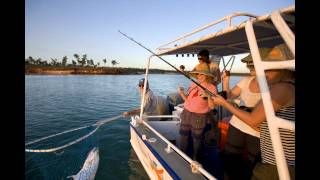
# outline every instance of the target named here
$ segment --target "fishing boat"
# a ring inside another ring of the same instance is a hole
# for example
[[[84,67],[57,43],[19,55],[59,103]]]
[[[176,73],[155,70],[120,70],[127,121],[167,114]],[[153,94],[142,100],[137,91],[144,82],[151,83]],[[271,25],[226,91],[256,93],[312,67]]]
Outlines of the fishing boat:
[[[148,58],[146,68],[145,79],[148,79],[148,72],[152,59],[169,55],[197,54],[200,50],[205,49],[209,50],[210,54],[223,57],[248,53],[252,54],[253,59],[261,93],[263,103],[269,128],[279,176],[280,179],[290,179],[289,173],[282,146],[279,133],[279,128],[287,129],[295,131],[295,123],[276,117],[272,105],[268,86],[267,85],[264,71],[270,69],[288,69],[295,70],[295,59],[286,61],[276,62],[262,62],[259,54],[258,47],[271,48],[279,44],[284,43],[288,46],[292,53],[295,54],[295,6],[293,5],[286,8],[274,11],[269,14],[259,16],[247,13],[234,13],[212,22],[159,47],[156,52]],[[180,120],[179,115],[183,109],[183,105],[177,105],[171,115],[147,116],[143,114],[143,103],[141,103],[141,109],[140,116],[135,116],[131,117],[130,128],[131,137],[130,141],[133,148],[150,179],[220,179],[218,162],[211,162],[214,166],[214,170],[208,171],[213,167],[204,166],[199,162],[193,161],[188,155],[184,153],[178,148],[179,136],[179,128]],[[154,117],[170,118],[170,121],[150,121]],[[223,28],[218,31],[210,30],[216,27]],[[223,113],[218,113],[218,118],[223,119]],[[233,23],[238,18],[242,19],[240,23]],[[218,107],[220,112],[223,112],[222,107]],[[141,101],[144,102],[144,95]],[[222,26],[226,24],[226,28]],[[146,91],[145,87],[143,95]]]

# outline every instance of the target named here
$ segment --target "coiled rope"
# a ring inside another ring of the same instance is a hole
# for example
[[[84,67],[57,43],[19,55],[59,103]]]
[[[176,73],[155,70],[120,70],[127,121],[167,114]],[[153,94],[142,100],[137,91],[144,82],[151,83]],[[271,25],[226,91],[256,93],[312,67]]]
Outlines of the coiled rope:
[[[66,148],[83,140],[87,138],[97,131],[100,127],[101,126],[107,123],[122,117],[122,115],[119,115],[114,117],[99,121],[94,124],[81,127],[69,130],[63,131],[63,132],[51,135],[41,138],[34,140],[25,144],[25,146],[36,143],[37,142],[43,141],[43,140],[58,136],[64,134],[75,131],[83,129],[89,127],[93,126],[97,126],[96,128],[87,134],[73,141],[61,146],[53,148],[47,149],[25,149],[26,152],[30,152],[43,153],[53,152]]]

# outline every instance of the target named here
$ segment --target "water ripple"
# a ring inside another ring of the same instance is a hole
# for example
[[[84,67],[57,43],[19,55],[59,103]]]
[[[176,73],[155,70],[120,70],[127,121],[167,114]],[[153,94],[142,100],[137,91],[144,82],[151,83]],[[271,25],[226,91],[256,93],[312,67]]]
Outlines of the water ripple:
[[[140,97],[137,85],[139,79],[143,77],[142,75],[95,76],[89,75],[47,76],[35,76],[29,75],[25,77],[26,106],[25,110],[26,128],[26,142],[70,129],[80,127],[91,124],[103,119],[119,115],[123,112],[139,106],[140,102]],[[141,179],[146,179],[147,176],[130,145],[130,139],[128,119],[121,118],[102,127],[93,136],[80,143],[65,149],[63,153],[58,154],[38,154],[26,153],[26,179],[62,179],[79,171],[90,149],[94,146],[100,146],[100,163],[96,179],[128,179],[132,180]],[[164,97],[168,94],[176,91],[178,85],[186,88],[190,85],[190,81],[180,75],[150,75],[149,81],[150,87],[156,94]],[[52,142],[44,142],[44,144],[34,145],[39,148],[46,146],[53,146],[63,142],[71,141],[84,134],[89,131],[83,131],[55,138]]]

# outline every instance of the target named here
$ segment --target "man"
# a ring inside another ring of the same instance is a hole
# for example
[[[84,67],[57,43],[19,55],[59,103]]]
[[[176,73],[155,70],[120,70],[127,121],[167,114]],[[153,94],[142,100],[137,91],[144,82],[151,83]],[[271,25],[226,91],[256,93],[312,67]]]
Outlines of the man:
[[[179,69],[182,73],[183,71],[184,73],[185,67],[184,65],[180,65]]]
[[[159,96],[155,96],[154,94],[149,87],[149,83],[147,82],[146,88],[146,92],[144,101],[143,106],[144,111],[144,115],[170,115],[169,106],[166,100],[163,98]],[[123,115],[125,117],[136,115],[140,114],[140,108],[138,108],[130,111],[124,112]],[[140,93],[141,95],[141,99],[143,96],[143,92],[145,80],[143,77],[142,79],[140,79],[138,84]],[[166,120],[163,118],[153,118],[150,120]]]

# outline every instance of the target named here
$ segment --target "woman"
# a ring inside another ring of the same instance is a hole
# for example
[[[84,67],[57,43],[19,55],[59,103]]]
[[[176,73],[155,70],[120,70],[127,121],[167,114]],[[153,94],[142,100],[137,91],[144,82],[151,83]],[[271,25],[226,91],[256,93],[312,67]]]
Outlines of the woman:
[[[221,82],[221,75],[220,71],[219,66],[218,64],[213,62],[212,57],[213,59],[213,55],[210,60],[210,55],[208,50],[204,49],[198,53],[198,58],[199,64],[197,66],[196,65],[192,71],[196,70],[199,65],[203,64],[207,64],[209,66],[210,72],[213,76],[210,81],[212,83],[216,86]]]
[[[180,95],[184,100],[184,109],[180,116],[181,120],[180,128],[179,132],[181,136],[180,141],[180,146],[181,150],[187,153],[188,142],[188,138],[190,131],[193,141],[193,154],[192,156],[194,160],[198,160],[198,154],[200,146],[200,142],[202,137],[203,130],[209,118],[211,117],[209,112],[214,108],[214,104],[211,98],[204,96],[204,91],[199,87],[196,84],[192,83],[188,91],[188,95],[185,94],[182,88],[177,88]],[[211,93],[217,94],[217,89],[210,81],[213,77],[209,70],[209,66],[206,63],[197,65],[197,70],[189,73],[195,75],[199,83],[204,87],[208,89]]]
[[[232,116],[231,120],[230,120],[228,129],[227,138],[224,149],[224,165],[225,177],[228,177],[228,179],[250,179],[254,165],[255,161],[258,157],[260,148],[259,144],[260,142],[259,140],[260,134],[258,130],[252,128],[245,123],[240,120],[235,116]],[[249,112],[258,103],[261,98],[258,82],[256,76],[254,67],[251,54],[241,60],[241,61],[247,64],[247,66],[250,71],[250,75],[244,78],[235,86],[230,90],[229,87],[230,75],[228,77],[224,71],[222,77],[223,81],[223,89],[226,93],[228,100],[232,100],[236,98],[240,98],[241,102],[241,108]],[[258,50],[263,60],[267,56],[271,49],[269,48],[262,48]]]
[[[254,129],[260,129],[260,145],[262,160],[261,162],[257,163],[253,171],[252,179],[278,179],[278,174],[271,141],[269,132],[267,126],[266,118],[262,101],[257,104],[251,112],[247,112],[234,106],[228,102],[222,97],[219,95],[213,98],[215,104],[224,106],[242,121]],[[295,87],[294,82],[295,76],[293,71],[275,69],[275,70],[266,70],[266,76],[270,91],[273,107],[277,116],[291,121],[295,121]],[[281,140],[282,142],[291,178],[294,179],[295,175],[294,171],[295,169],[295,131],[280,129]],[[263,61],[275,61],[293,59],[293,57],[286,45],[282,44],[273,48],[268,54],[266,59]]]

